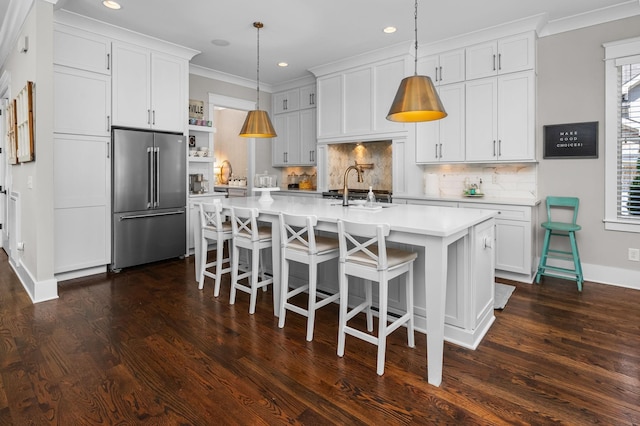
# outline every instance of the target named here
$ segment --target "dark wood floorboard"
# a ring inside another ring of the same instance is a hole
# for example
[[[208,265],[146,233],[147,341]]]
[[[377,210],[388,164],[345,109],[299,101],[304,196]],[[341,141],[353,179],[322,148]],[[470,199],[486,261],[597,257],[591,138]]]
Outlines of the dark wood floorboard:
[[[336,357],[337,304],[318,311],[314,342],[305,342],[305,318],[289,312],[284,329],[279,329],[272,313],[271,291],[259,294],[256,315],[248,315],[248,294],[238,293],[236,305],[228,305],[229,279],[225,277],[219,299],[212,296],[212,281],[207,279],[204,290],[198,290],[194,277],[193,258],[166,262],[60,283],[59,299],[33,305],[8,264],[6,255],[0,251],[0,425],[224,425],[324,424],[357,425],[451,424],[456,425],[571,424],[640,425],[640,291],[586,282],[581,295],[572,282],[547,277],[540,285],[512,283],[517,287],[504,310],[496,312],[496,322],[475,352],[445,343],[443,384],[437,389],[426,382],[426,337],[417,332],[415,350],[406,347],[406,331],[403,327],[389,337],[385,373],[381,378],[375,374],[375,347],[348,336],[344,358]]]

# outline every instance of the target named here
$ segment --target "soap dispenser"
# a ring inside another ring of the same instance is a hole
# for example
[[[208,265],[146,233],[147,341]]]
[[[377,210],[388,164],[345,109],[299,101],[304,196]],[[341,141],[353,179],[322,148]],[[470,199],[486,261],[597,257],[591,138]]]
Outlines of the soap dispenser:
[[[373,207],[376,201],[375,195],[374,194],[372,190],[372,186],[369,186],[369,191],[367,195],[366,201],[366,205],[369,207]]]

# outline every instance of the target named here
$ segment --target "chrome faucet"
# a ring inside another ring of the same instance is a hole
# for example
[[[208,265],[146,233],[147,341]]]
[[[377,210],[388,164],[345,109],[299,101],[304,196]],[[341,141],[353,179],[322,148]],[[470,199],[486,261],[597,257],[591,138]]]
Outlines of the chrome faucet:
[[[351,170],[355,170],[357,173],[357,182],[363,182],[363,169],[369,169],[373,168],[373,164],[358,164],[356,160],[354,165],[348,167],[345,171],[343,181],[343,201],[342,206],[348,206],[349,204],[348,175]]]

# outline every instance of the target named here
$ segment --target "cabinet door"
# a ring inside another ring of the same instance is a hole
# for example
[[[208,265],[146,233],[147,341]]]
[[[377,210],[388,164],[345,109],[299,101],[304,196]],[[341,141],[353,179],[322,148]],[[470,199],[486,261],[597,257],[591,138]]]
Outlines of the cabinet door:
[[[110,246],[111,237],[110,178],[108,150],[110,138],[104,137],[65,135],[54,135],[53,174],[54,186],[54,225],[55,245],[54,272],[58,273],[109,264],[111,251]]]
[[[338,136],[342,134],[343,88],[343,79],[342,75],[334,75],[332,76],[318,79],[317,83],[319,103],[317,109],[318,125],[318,137],[322,138]]]
[[[533,69],[535,64],[535,41],[533,33],[526,33],[498,40],[498,72],[501,74]]]
[[[466,47],[466,71],[465,75],[467,80],[469,80],[496,75],[497,71],[497,43],[494,41]]]
[[[151,85],[150,78],[151,56],[149,50],[131,45],[119,43],[113,43],[113,60],[112,81],[113,105],[113,125],[142,128],[147,128],[151,126],[151,112],[150,95]]]
[[[344,75],[344,109],[343,113],[344,121],[344,131],[347,135],[367,133],[371,132],[372,126],[372,69],[369,67],[366,68],[347,72]]]
[[[107,38],[87,32],[75,29],[68,28],[57,24],[54,31],[54,64],[61,65],[84,70],[109,75],[111,74],[110,58],[111,52],[111,43]]]
[[[317,144],[316,133],[316,109],[307,109],[299,111],[300,135],[300,165],[316,165],[316,148]]]
[[[316,85],[311,85],[309,86],[301,87],[299,90],[299,105],[300,109],[311,108],[316,108]]]
[[[274,115],[274,126],[278,136],[272,140],[272,162],[274,166],[281,166],[294,165],[298,163],[300,158],[300,136],[299,113],[296,112]]]
[[[438,84],[439,68],[439,55],[432,55],[434,56],[423,57],[418,59],[417,65],[418,75],[424,75],[430,77],[434,84]]]
[[[466,124],[466,142],[465,149],[467,161],[492,161],[497,159],[497,78],[487,78],[466,83],[466,116],[465,120]]]
[[[61,133],[101,136],[109,136],[110,130],[109,126],[111,102],[111,76],[66,67],[54,66],[54,132]]]
[[[383,132],[393,132],[403,129],[403,124],[391,121],[386,119],[387,115],[395,97],[400,82],[405,76],[405,63],[403,59],[379,65],[374,67],[374,89],[374,127],[368,131]]]
[[[534,87],[535,74],[531,72],[515,73],[498,77],[498,159],[502,161],[531,160],[535,159],[535,139],[534,118],[535,114]]]
[[[463,48],[455,51],[446,52],[440,55],[439,56],[438,79],[438,84],[440,85],[461,82],[465,80],[465,52]]]
[[[496,219],[496,269],[524,274],[531,274],[531,251],[530,222],[503,220]]]
[[[273,124],[277,135],[278,136],[272,139],[272,166],[286,166],[286,154],[288,146],[287,119],[285,114],[274,115]]]
[[[459,161],[464,161],[465,157],[465,87],[464,83],[460,83],[440,86],[438,90],[442,102],[448,115],[443,120],[438,120],[440,145],[439,150],[439,160],[448,162]]]
[[[151,101],[152,105],[151,118],[151,124],[153,128],[159,130],[183,132],[185,127],[186,119],[185,79],[187,78],[187,61],[182,59],[167,55],[157,53],[153,53],[151,57]]]

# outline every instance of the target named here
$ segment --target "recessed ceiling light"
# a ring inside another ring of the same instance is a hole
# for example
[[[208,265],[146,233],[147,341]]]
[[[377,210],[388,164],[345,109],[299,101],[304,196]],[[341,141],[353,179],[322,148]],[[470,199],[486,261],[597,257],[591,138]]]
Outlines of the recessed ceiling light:
[[[389,34],[395,33],[397,31],[396,27],[390,26],[386,27],[383,30],[384,33]]]
[[[102,2],[105,7],[115,10],[121,9],[121,5],[117,2],[113,0],[105,0]]]
[[[213,44],[220,47],[225,47],[230,45],[230,42],[226,40],[222,39],[215,39],[210,42]]]
[[[280,67],[288,67],[289,64],[286,62],[279,62],[278,65]]]

